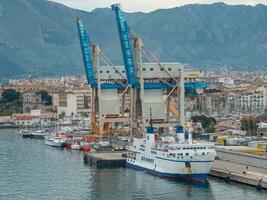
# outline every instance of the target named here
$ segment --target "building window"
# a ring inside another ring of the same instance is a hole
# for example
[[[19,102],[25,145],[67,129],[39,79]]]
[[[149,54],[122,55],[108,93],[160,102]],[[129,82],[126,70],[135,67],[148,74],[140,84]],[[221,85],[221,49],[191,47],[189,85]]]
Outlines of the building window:
[[[150,68],[150,71],[153,71],[153,68]]]
[[[143,71],[146,71],[146,68],[143,68]]]

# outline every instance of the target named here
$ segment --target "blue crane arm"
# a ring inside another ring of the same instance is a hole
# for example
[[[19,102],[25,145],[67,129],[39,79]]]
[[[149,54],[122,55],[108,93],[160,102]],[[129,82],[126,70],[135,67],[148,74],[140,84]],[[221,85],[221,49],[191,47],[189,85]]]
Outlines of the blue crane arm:
[[[136,79],[135,69],[133,55],[133,51],[130,37],[130,33],[129,28],[121,10],[119,4],[113,4],[111,8],[116,14],[116,18],[120,40],[125,68],[127,79],[129,84],[134,88],[138,87],[138,83]]]
[[[97,87],[94,70],[92,62],[92,55],[89,45],[90,40],[88,35],[85,29],[81,20],[78,19],[76,20],[77,24],[78,32],[79,36],[81,49],[85,68],[87,81],[91,88],[95,88]]]

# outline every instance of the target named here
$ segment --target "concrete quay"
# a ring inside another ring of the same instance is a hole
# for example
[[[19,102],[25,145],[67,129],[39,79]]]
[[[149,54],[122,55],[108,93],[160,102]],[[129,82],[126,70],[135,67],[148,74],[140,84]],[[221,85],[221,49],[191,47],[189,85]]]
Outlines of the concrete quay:
[[[233,146],[222,146],[220,147],[216,147],[217,158],[218,156],[220,160],[226,160],[253,166],[264,168],[267,170],[267,159],[266,155],[264,156],[250,154],[239,152],[239,150],[245,149],[252,149],[247,147]]]
[[[94,166],[98,168],[110,168],[125,167],[126,165],[126,160],[127,158],[122,156],[123,153],[125,153],[125,151],[121,151],[117,152],[99,152],[85,153],[84,156],[84,163],[90,165],[90,166]]]
[[[255,164],[245,163],[241,163],[239,159],[235,161],[233,160],[217,159],[219,160],[215,160],[210,172],[210,176],[212,176],[224,179],[227,181],[232,181],[241,183],[257,187],[259,189],[267,189],[267,168],[260,166],[256,166]],[[96,152],[84,153],[84,163],[91,166],[95,166],[97,168],[109,168],[126,167],[126,158],[121,155],[127,151],[98,151]]]
[[[247,164],[232,161],[226,160],[215,160],[215,161],[209,175],[214,176],[219,178],[223,178],[228,181],[233,181],[253,186],[257,187],[259,189],[267,189],[267,169],[265,168],[255,166]]]

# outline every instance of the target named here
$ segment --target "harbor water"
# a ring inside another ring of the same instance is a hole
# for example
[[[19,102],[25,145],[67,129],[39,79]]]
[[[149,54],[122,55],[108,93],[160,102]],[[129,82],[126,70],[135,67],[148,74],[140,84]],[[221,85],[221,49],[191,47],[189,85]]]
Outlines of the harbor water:
[[[211,199],[226,200],[233,199],[238,200],[249,199],[258,200],[267,199],[267,190],[258,191],[253,187],[213,178],[210,178],[208,184],[193,184],[168,180],[155,177],[145,173],[126,168],[112,169],[96,169],[83,164],[83,152],[50,147],[45,145],[43,140],[28,139],[24,139],[19,135],[19,131],[14,129],[2,129],[0,132],[0,199],[7,200],[87,200],[95,199],[98,200],[153,199],[160,200],[158,199],[171,200],[175,199],[184,200],[207,200]]]

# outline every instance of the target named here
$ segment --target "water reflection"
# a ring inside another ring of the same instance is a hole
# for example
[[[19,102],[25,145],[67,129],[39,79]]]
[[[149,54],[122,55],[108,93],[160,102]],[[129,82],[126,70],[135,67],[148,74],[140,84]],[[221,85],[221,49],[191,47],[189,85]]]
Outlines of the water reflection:
[[[140,200],[147,199],[160,200],[158,199],[171,200],[175,199],[184,200],[205,200],[254,199],[267,199],[267,191],[258,192],[255,188],[234,183],[229,183],[216,179],[211,179],[208,184],[193,184],[182,182],[172,181],[153,176],[140,171],[129,169],[104,169],[98,170],[83,164],[83,152],[77,151],[67,150],[63,148],[55,148],[46,146],[42,140],[38,140],[24,139],[19,136],[18,131],[12,130],[0,130],[0,199],[7,200],[24,200],[28,199],[49,200],[95,200],[128,200],[133,199]]]

